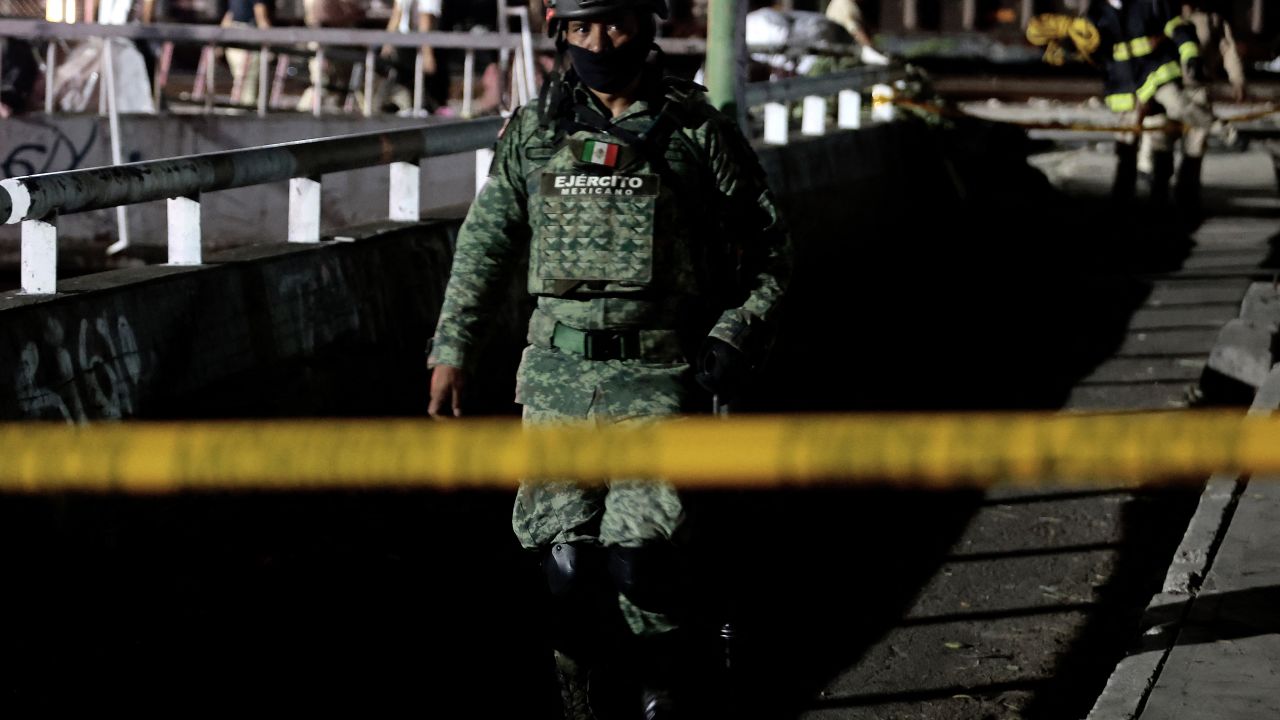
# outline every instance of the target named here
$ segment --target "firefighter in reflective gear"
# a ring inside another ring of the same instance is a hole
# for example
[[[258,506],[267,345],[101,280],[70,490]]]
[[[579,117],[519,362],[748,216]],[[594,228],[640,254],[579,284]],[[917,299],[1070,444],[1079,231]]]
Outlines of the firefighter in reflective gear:
[[[548,12],[548,30],[560,50],[559,73],[548,80],[536,105],[518,109],[501,135],[487,182],[463,223],[430,357],[432,415],[460,415],[464,409],[463,379],[485,320],[505,301],[509,276],[528,252],[527,288],[537,300],[515,386],[526,423],[588,422],[637,424],[706,407],[704,388],[723,397],[738,392],[768,344],[790,267],[790,244],[756,157],[732,121],[707,104],[702,87],[667,76],[650,57],[656,32],[654,15],[666,16],[662,0],[559,0]],[[594,487],[538,478],[519,488],[513,512],[513,527],[520,543],[540,558],[552,599],[550,623],[567,718],[676,717],[687,624],[680,549],[687,536],[684,505],[672,486],[650,479],[612,478]]]
[[[1214,120],[1204,93],[1185,88],[1183,78],[1199,80],[1204,73],[1194,27],[1181,16],[1181,8],[1169,0],[1091,0],[1083,18],[1055,15],[1036,17],[1028,28],[1028,37],[1033,43],[1046,44],[1069,36],[1084,58],[1105,68],[1105,101],[1110,109],[1122,115],[1125,124],[1143,128],[1150,135],[1154,152],[1151,174],[1151,194],[1153,202],[1160,203],[1167,199],[1168,185],[1173,173],[1172,137],[1181,129],[1184,157],[1178,180],[1179,205],[1198,206],[1202,158]],[[1136,132],[1123,135],[1117,144],[1117,167],[1113,195],[1123,201],[1133,196],[1138,173],[1138,138]],[[1088,51],[1076,38],[1089,37]],[[1091,25],[1097,34],[1083,31],[1083,23]]]

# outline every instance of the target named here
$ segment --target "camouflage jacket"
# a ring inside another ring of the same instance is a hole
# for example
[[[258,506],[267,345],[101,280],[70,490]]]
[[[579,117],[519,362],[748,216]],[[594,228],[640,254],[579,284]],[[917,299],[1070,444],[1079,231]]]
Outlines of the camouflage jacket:
[[[655,75],[646,79],[649,90],[612,123],[637,134],[651,127],[664,106],[677,119],[663,147],[665,189],[656,208],[658,233],[668,233],[665,261],[655,263],[655,283],[642,293],[539,295],[535,314],[580,330],[624,329],[678,329],[715,337],[749,353],[769,345],[772,325],[790,274],[791,245],[756,157],[732,121],[708,104],[698,85]],[[557,120],[574,107],[608,118],[605,107],[570,73],[561,91],[568,100],[544,120],[536,109],[522,108],[515,113],[499,139],[489,176],[461,228],[429,363],[465,367],[485,322],[500,304],[509,301],[510,275],[527,255],[531,236],[531,218],[543,171],[566,137]]]

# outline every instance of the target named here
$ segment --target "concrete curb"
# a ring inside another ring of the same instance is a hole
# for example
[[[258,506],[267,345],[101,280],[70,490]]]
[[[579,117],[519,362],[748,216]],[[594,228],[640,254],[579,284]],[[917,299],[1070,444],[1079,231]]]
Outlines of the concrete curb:
[[[1134,720],[1140,716],[1163,668],[1229,527],[1238,502],[1248,484],[1247,477],[1223,474],[1208,479],[1196,510],[1167,571],[1161,591],[1152,597],[1143,614],[1139,644],[1118,664],[1088,715],[1086,720]],[[1213,351],[1215,358],[1248,358],[1250,366],[1265,361],[1266,369],[1252,368],[1252,373],[1231,375],[1257,389],[1249,413],[1268,414],[1280,408],[1280,367],[1272,367],[1270,348],[1280,332],[1274,318],[1275,309],[1280,307],[1280,294],[1272,283],[1256,283],[1250,287],[1242,304],[1240,319],[1231,321],[1223,330]],[[1241,340],[1250,347],[1241,353]]]

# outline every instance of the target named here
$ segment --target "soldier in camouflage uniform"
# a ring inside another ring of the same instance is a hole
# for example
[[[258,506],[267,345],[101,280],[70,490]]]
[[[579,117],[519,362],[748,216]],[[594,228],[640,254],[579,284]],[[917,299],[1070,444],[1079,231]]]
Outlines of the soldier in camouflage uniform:
[[[561,0],[548,11],[548,32],[557,39],[563,72],[548,81],[536,106],[518,109],[501,135],[488,180],[460,229],[451,276],[429,359],[432,416],[462,414],[464,372],[485,320],[505,298],[509,276],[528,250],[528,291],[537,298],[515,387],[526,423],[640,423],[695,410],[709,398],[698,386],[724,397],[738,391],[768,343],[789,272],[790,244],[756,158],[732,121],[712,108],[696,84],[667,77],[648,59],[656,32],[654,15],[667,16],[664,0]],[[597,692],[605,668],[627,667],[626,676],[643,689],[624,717],[674,718],[672,667],[679,665],[682,612],[679,563],[684,511],[676,490],[661,481],[614,479],[597,486],[542,481],[525,483],[517,493],[512,524],[522,546],[539,554],[554,601],[553,636],[567,718],[605,717]],[[625,639],[623,658],[606,648],[619,647],[614,629]]]

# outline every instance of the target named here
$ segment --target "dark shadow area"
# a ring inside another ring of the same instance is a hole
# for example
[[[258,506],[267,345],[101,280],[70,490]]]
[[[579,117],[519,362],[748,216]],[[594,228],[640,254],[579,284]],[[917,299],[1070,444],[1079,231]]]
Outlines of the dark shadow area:
[[[1119,553],[1108,583],[1097,589],[1095,599],[1098,610],[1089,614],[1087,625],[1060,657],[1052,679],[1036,692],[1023,717],[1035,720],[1072,720],[1086,716],[1113,671],[1138,633],[1146,604],[1161,588],[1169,561],[1176,549],[1199,500],[1200,487],[1153,489],[1137,493],[1123,507],[1121,542],[1125,550]]]
[[[733,708],[727,718],[786,718],[812,706],[812,699],[830,677],[849,666],[888,629],[896,625],[919,589],[931,577],[983,497],[980,492],[924,492],[882,488],[698,495],[690,499],[700,531],[700,574],[708,634],[727,618],[735,624],[736,690],[720,706]]]
[[[763,405],[782,411],[869,409],[1045,409],[1061,407],[1073,385],[1121,345],[1129,318],[1150,292],[1150,284],[1132,275],[1177,268],[1191,244],[1166,217],[1137,207],[1124,211],[1105,199],[1064,196],[1026,162],[1028,143],[1021,133],[992,125],[965,123],[955,131],[912,125],[911,154],[900,158],[901,178],[883,178],[848,192],[869,193],[875,201],[844,204],[836,194],[783,198],[797,245],[797,267]]]
[[[1201,592],[1195,598],[1188,613],[1182,604],[1153,607],[1148,617],[1154,624],[1177,623],[1184,621],[1177,638],[1176,646],[1245,638],[1268,634],[1280,633],[1280,586],[1266,586],[1226,592]]]
[[[0,604],[7,619],[0,671],[0,703],[8,712],[28,707],[40,715],[111,708],[149,714],[240,714],[250,708],[287,710],[290,715],[344,707],[375,716],[391,710],[427,717],[549,717],[556,702],[550,657],[541,638],[535,568],[505,529],[511,501],[506,493],[307,494],[303,495],[193,495],[173,498],[7,497],[0,499],[0,570],[6,590]]]

